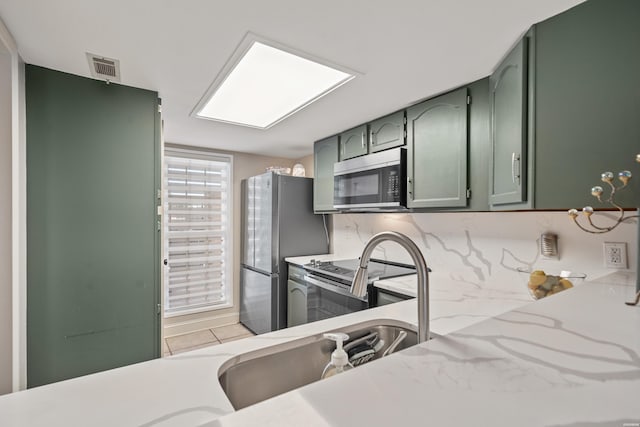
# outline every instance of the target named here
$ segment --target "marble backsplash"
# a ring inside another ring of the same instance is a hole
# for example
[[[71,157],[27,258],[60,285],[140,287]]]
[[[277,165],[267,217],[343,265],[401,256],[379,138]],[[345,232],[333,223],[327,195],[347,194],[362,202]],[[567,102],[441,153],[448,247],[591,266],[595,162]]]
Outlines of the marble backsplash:
[[[366,241],[374,234],[382,231],[391,230],[406,234],[416,242],[423,252],[430,268],[436,272],[444,272],[459,281],[480,284],[497,280],[512,279],[517,283],[523,283],[522,273],[515,271],[519,266],[545,270],[549,274],[557,274],[562,270],[585,273],[592,279],[617,271],[604,267],[603,242],[627,242],[628,269],[636,271],[637,223],[624,223],[610,233],[595,235],[580,231],[564,212],[502,212],[473,213],[412,213],[348,214],[332,215],[332,252],[340,256],[358,257]],[[402,262],[411,262],[410,257],[399,245],[386,241],[374,251],[374,257]],[[545,259],[540,255],[539,244],[540,234],[550,232],[557,234],[559,257],[555,259]],[[609,222],[610,213],[598,214],[593,217],[601,223]]]

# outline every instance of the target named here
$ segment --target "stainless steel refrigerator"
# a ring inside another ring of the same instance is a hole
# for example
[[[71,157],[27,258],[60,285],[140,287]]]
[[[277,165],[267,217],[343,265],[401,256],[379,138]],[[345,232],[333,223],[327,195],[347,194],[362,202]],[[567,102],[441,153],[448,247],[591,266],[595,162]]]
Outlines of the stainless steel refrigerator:
[[[328,236],[322,215],[314,215],[313,210],[313,180],[309,178],[280,175],[270,172],[242,180],[242,252],[240,284],[240,322],[255,333],[259,334],[285,328],[287,324],[287,268],[284,257],[323,254],[328,252]]]

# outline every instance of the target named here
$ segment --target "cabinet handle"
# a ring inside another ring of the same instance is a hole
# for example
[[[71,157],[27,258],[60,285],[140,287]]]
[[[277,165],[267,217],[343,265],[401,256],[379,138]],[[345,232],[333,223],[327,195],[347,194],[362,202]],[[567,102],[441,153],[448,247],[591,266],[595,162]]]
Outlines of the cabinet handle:
[[[365,137],[366,133],[364,132],[362,132],[361,135],[361,146],[364,150],[365,146]]]
[[[513,152],[512,155],[512,182],[517,185],[521,184],[520,183],[520,155],[517,153]]]
[[[375,145],[374,133],[373,130],[370,133],[370,137],[371,145]]]

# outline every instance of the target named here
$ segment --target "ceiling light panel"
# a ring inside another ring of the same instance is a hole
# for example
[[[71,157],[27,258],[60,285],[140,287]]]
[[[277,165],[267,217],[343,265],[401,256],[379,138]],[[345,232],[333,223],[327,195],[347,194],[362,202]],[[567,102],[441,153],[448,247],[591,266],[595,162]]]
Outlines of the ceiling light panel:
[[[249,47],[243,55],[235,53],[240,59],[228,66],[229,72],[216,80],[203,99],[194,110],[197,117],[264,129],[268,128],[320,98],[353,78],[356,74],[345,69],[341,70],[269,45],[261,41],[249,40]]]

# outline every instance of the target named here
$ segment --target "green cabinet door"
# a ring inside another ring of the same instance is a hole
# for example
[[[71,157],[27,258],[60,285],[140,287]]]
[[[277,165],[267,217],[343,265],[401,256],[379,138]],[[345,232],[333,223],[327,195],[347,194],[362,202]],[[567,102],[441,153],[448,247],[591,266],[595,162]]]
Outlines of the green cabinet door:
[[[640,181],[640,169],[635,161],[636,154],[640,153],[640,58],[640,0],[591,0],[583,3],[536,26],[535,86],[536,90],[535,121],[536,144],[535,209],[556,209],[581,208],[589,204],[596,208],[611,207],[592,196],[590,190],[593,185],[604,186],[608,198],[609,190],[600,180],[600,174],[606,171],[617,172],[629,169],[634,175],[631,187],[617,193],[616,200],[621,206],[629,208],[640,206]],[[596,221],[601,226],[608,225],[606,220]]]
[[[338,136],[333,136],[317,142],[314,145],[314,212],[319,213],[336,211],[333,207],[334,187],[333,165],[339,160],[339,151]]]
[[[344,160],[360,156],[368,153],[367,129],[367,125],[365,124],[344,132],[340,134],[340,160]]]
[[[490,78],[491,128],[491,136],[492,152],[490,170],[490,183],[489,190],[491,206],[524,202],[526,198],[527,158],[526,160],[527,140],[527,39],[525,36],[499,65]]]
[[[410,107],[407,111],[407,172],[408,176],[407,197],[408,208],[454,207],[467,206],[468,121],[467,98],[467,89],[463,88]]]
[[[26,69],[27,165],[27,378],[28,388],[159,357],[159,290],[160,248],[157,211],[160,168],[160,122],[157,93],[99,81],[28,65]]]
[[[369,125],[369,152],[376,152],[400,146],[405,145],[405,139],[406,135],[405,128],[405,115],[404,111],[400,111],[373,121]]]

